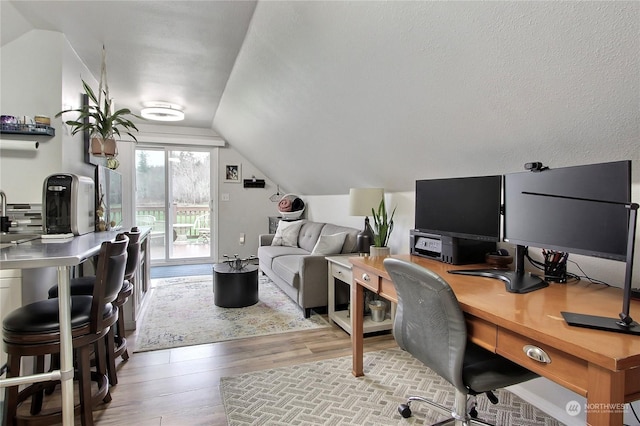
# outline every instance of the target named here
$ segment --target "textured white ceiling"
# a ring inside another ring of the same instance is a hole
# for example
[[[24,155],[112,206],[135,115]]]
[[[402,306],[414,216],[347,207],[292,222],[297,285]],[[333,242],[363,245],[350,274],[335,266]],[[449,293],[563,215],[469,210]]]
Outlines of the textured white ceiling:
[[[542,161],[553,167],[626,158],[638,158],[640,151],[640,19],[638,3],[537,2],[260,2],[214,120],[214,127],[247,156],[261,161],[261,167],[270,177],[291,190],[313,194],[347,193],[350,186],[384,187],[388,190],[413,190],[415,179],[521,171],[526,161]]]
[[[13,5],[19,14],[18,18],[26,20],[33,28],[63,32],[78,55],[97,78],[100,74],[102,44],[106,47],[109,92],[119,107],[128,107],[138,114],[145,101],[163,101],[184,106],[186,120],[175,124],[181,126],[210,128],[220,99],[249,25],[256,1],[8,1],[2,0],[2,44],[10,41],[17,32],[14,18],[6,19],[5,12]]]
[[[640,160],[640,2],[480,2],[266,1],[252,2],[193,1],[60,2],[9,1],[32,27],[63,31],[89,69],[99,76],[101,43],[107,45],[110,89],[118,104],[137,110],[143,101],[161,99],[185,105],[188,121],[177,125],[213,128],[271,179],[291,192],[314,195],[347,193],[350,186],[384,187],[389,191],[411,191],[419,178],[519,172],[526,161],[542,161],[552,167],[624,159]],[[2,43],[20,33],[20,19],[5,23],[6,1],[2,1]]]

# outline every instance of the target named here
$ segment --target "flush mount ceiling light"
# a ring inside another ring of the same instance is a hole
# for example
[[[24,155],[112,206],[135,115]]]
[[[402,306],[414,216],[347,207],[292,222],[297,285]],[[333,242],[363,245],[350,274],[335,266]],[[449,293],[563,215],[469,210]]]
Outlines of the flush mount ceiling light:
[[[181,106],[164,102],[147,102],[141,112],[141,116],[146,119],[158,121],[180,121],[184,119],[184,113]]]

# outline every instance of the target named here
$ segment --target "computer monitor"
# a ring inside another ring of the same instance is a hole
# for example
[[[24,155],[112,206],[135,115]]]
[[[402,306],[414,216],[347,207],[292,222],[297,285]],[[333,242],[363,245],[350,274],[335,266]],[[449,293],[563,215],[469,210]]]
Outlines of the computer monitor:
[[[504,240],[516,245],[515,271],[473,270],[458,270],[451,273],[489,277],[503,280],[509,292],[526,293],[549,285],[541,278],[524,270],[524,248],[531,246],[577,254],[581,254],[623,261],[627,260],[628,228],[630,214],[625,205],[630,205],[631,191],[631,161],[605,163],[530,171],[508,174],[504,175]]]
[[[544,170],[536,172],[519,172],[505,175],[504,240],[517,245],[537,247],[622,261],[626,260],[629,212],[620,204],[631,203],[631,161],[626,161],[612,162]]]
[[[626,262],[622,312],[618,319],[571,312],[560,312],[569,325],[623,333],[640,335],[640,325],[629,316],[630,298],[638,204],[631,202],[631,161],[613,162],[505,175],[505,213],[504,240],[521,246],[534,246]]]
[[[496,242],[500,242],[501,232],[500,220],[501,208],[502,176],[498,175],[486,176],[420,180],[416,182],[415,229],[422,232],[473,240]]]

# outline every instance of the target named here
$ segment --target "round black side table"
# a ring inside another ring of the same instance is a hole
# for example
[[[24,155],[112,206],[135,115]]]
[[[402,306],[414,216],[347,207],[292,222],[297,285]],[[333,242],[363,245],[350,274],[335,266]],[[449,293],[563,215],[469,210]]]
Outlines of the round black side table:
[[[214,303],[216,306],[228,308],[236,308],[249,306],[258,302],[258,266],[254,265],[248,265],[239,270],[232,269],[227,263],[213,264],[213,281]]]

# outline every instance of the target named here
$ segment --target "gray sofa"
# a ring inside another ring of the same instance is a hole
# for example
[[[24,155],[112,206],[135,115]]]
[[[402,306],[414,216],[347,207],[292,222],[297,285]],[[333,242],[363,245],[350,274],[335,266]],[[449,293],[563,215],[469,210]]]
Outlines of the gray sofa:
[[[309,318],[312,308],[326,307],[328,303],[328,266],[325,257],[329,255],[334,255],[356,253],[356,240],[359,229],[329,224],[304,220],[298,234],[297,247],[271,245],[275,234],[263,234],[259,236],[259,246],[258,250],[259,268],[265,274],[294,301],[303,309],[305,318]],[[339,253],[315,255],[311,253],[321,235],[331,235],[346,232],[346,238]]]

